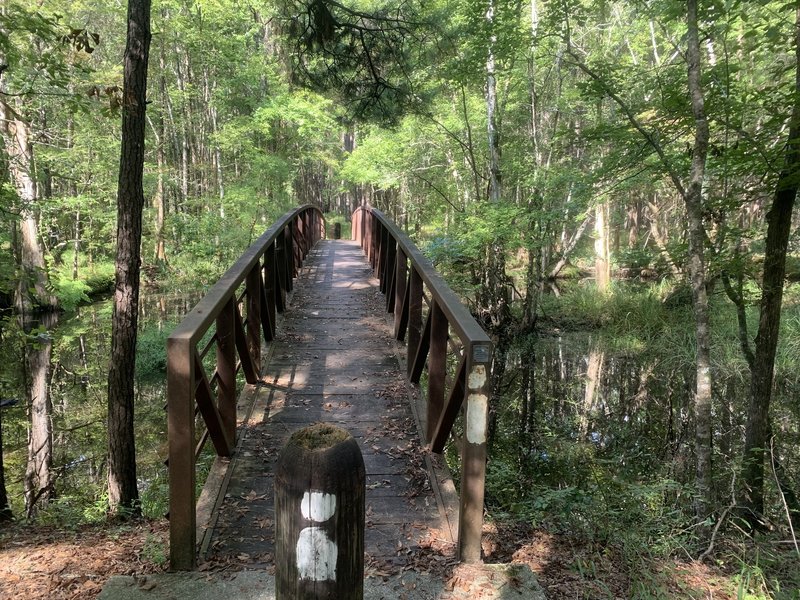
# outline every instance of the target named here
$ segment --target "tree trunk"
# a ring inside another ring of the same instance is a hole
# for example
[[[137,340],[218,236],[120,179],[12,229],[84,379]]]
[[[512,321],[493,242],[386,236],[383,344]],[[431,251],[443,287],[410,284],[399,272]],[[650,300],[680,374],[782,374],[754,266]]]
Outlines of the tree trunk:
[[[22,271],[17,290],[17,305],[21,312],[29,312],[33,304],[40,308],[55,309],[57,300],[47,291],[48,283],[43,251],[39,236],[38,226],[33,210],[37,197],[37,191],[34,175],[34,156],[30,125],[21,115],[4,100],[0,99],[0,132],[2,136],[7,157],[9,174],[20,201],[20,229],[21,235],[20,266]],[[31,299],[31,288],[34,293]]]
[[[705,233],[703,220],[702,195],[709,136],[709,129],[704,109],[704,100],[700,77],[700,59],[697,8],[697,0],[687,0],[687,41],[688,85],[695,124],[694,143],[689,183],[684,196],[689,222],[689,266],[695,327],[696,353],[696,383],[694,405],[695,429],[696,478],[697,496],[695,511],[698,522],[704,522],[713,508],[711,429],[711,410],[712,398],[711,389],[709,316],[704,253]]]
[[[166,136],[164,112],[163,108],[159,113],[158,119],[157,150],[157,164],[158,174],[156,195],[154,201],[156,211],[155,234],[155,262],[161,265],[166,263],[165,239],[164,234],[166,211],[166,194],[164,182],[164,177],[166,166],[166,155],[165,150]],[[166,80],[165,71],[166,67],[165,52],[165,41],[162,37],[160,46],[159,59],[159,96],[165,106],[167,102]],[[162,8],[161,14],[162,18],[166,18],[166,11]]]
[[[759,325],[755,343],[755,349],[751,379],[751,391],[745,435],[744,458],[742,474],[742,503],[748,511],[748,518],[753,526],[763,511],[764,458],[769,426],[769,411],[773,381],[775,357],[779,334],[786,258],[791,227],[793,210],[799,186],[797,175],[800,164],[800,62],[800,2],[796,9],[795,44],[796,68],[794,97],[789,132],[785,148],[784,166],[779,176],[772,206],[766,216],[767,225]]]
[[[486,84],[486,95],[488,134],[489,164],[489,200],[496,203],[500,201],[501,197],[500,143],[497,128],[497,92],[494,47],[497,38],[492,31],[488,50],[486,66],[487,79]],[[493,0],[490,0],[486,18],[490,23],[490,27],[493,31],[494,11]]]
[[[608,202],[602,202],[595,207],[595,221],[594,225],[595,233],[595,240],[594,244],[595,254],[595,281],[598,290],[602,292],[608,292],[610,286],[611,274],[610,249],[609,238],[609,206]]]
[[[25,363],[27,375],[29,379],[27,383],[29,419],[28,454],[24,483],[25,513],[31,518],[40,504],[45,504],[55,497],[54,478],[52,471],[53,454],[52,415],[52,405],[49,384],[49,378],[52,350],[52,337],[48,331],[57,324],[57,313],[49,312],[42,315],[41,325],[46,329],[45,333],[38,335],[36,341],[25,346]],[[24,323],[25,330],[30,329],[32,322]]]
[[[109,450],[108,469],[109,503],[112,514],[128,511],[135,515],[139,512],[136,473],[134,431],[134,378],[137,329],[141,252],[142,214],[144,199],[142,179],[143,175],[147,69],[151,35],[150,28],[150,0],[129,0],[127,17],[128,21],[126,50],[124,60],[124,76],[122,134],[118,191],[116,276],[108,391],[108,410]]]
[[[5,481],[5,475],[3,457],[2,417],[3,406],[2,405],[3,401],[0,399],[0,523],[1,523],[13,520],[13,514],[9,504]]]
[[[492,398],[489,409],[488,444],[491,448],[496,431],[497,417],[496,411],[501,402],[503,390],[502,384],[510,342],[511,311],[510,306],[509,279],[506,272],[505,251],[503,240],[498,235],[486,249],[486,267],[482,293],[483,299],[482,303],[486,311],[486,326],[495,341],[492,372]],[[500,164],[500,147],[497,123],[497,94],[494,49],[496,38],[494,31],[494,0],[490,0],[486,18],[489,23],[490,38],[487,50],[485,99],[487,108],[489,163],[489,186],[488,195],[490,203],[495,204],[500,202],[502,195],[502,182]]]

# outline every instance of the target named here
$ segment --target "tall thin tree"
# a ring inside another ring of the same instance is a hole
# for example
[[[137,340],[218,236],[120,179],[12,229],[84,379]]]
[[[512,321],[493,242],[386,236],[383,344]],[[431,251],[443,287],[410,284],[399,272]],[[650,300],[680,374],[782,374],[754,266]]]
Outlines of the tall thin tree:
[[[141,252],[142,216],[144,202],[143,179],[147,71],[151,36],[150,25],[150,0],[129,0],[127,18],[127,39],[124,60],[124,73],[122,115],[122,134],[118,189],[116,272],[110,365],[108,383],[108,480],[110,509],[112,514],[128,513],[135,515],[139,512],[136,473],[134,432],[134,375],[137,332]]]
[[[688,217],[689,251],[688,257],[693,309],[695,322],[696,358],[696,378],[694,408],[697,499],[695,509],[698,520],[703,523],[709,515],[713,507],[712,454],[711,440],[712,392],[710,346],[710,326],[704,246],[705,242],[705,231],[703,217],[703,186],[709,142],[709,129],[701,80],[701,69],[699,43],[698,0],[687,0],[687,70],[688,88],[695,125],[692,158],[688,184],[683,197]],[[701,526],[700,535],[705,535],[705,528]]]
[[[772,393],[775,360],[779,335],[787,254],[792,222],[792,215],[800,183],[798,172],[800,168],[800,1],[795,5],[795,77],[792,109],[785,149],[784,163],[778,179],[772,205],[766,216],[767,230],[765,245],[760,316],[752,364],[750,398],[745,436],[744,457],[742,473],[742,503],[748,511],[748,519],[754,526],[764,510],[764,464],[765,448],[769,447],[769,410]]]

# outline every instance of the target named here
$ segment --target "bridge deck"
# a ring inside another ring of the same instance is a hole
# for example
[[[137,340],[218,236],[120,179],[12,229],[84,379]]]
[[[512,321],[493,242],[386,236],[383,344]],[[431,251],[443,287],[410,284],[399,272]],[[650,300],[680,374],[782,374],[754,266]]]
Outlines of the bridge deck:
[[[386,315],[384,299],[359,246],[355,242],[322,240],[310,254],[297,281],[292,302],[265,361],[263,384],[245,391],[242,397],[249,400],[239,413],[245,422],[241,427],[237,453],[229,465],[201,547],[201,560],[271,566],[274,552],[273,474],[278,454],[291,432],[315,422],[332,422],[349,430],[361,446],[367,473],[365,550],[370,564],[382,569],[402,566],[429,537],[440,543],[452,541],[454,534],[449,523],[456,523],[451,482],[441,480],[436,458],[423,453],[413,405],[417,392],[409,386],[399,363]]]

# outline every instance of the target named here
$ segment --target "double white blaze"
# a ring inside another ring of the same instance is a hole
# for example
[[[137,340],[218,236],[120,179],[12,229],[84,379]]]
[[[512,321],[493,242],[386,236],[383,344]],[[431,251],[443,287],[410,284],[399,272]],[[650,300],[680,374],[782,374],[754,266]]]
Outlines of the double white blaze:
[[[485,365],[476,365],[471,371],[468,378],[468,387],[470,392],[468,396],[466,420],[466,433],[467,441],[472,444],[481,444],[486,442],[487,421],[488,407],[488,398],[486,394],[479,392],[485,384],[487,377]]]
[[[338,554],[338,547],[328,536],[324,529],[314,526],[304,528],[300,533],[296,548],[297,564],[300,580],[305,579],[315,581],[336,581],[336,566]],[[323,523],[328,520],[334,515],[336,508],[336,495],[315,491],[305,492],[301,504],[301,513],[305,519],[318,523]]]

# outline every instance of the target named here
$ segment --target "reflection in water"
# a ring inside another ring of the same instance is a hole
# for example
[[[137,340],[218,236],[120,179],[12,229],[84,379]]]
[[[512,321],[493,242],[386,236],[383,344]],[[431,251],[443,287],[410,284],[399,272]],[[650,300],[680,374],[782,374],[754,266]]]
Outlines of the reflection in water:
[[[18,374],[4,369],[3,396],[27,397],[28,411],[22,403],[3,412],[6,437],[6,479],[11,503],[16,515],[32,510],[35,503],[42,508],[47,501],[73,506],[90,506],[101,498],[105,472],[106,436],[106,391],[112,308],[110,300],[80,307],[73,315],[43,315],[40,322],[26,324],[35,338],[25,348],[24,368]],[[143,296],[140,302],[140,355],[137,359],[136,412],[137,455],[141,466],[140,486],[155,493],[166,486],[165,451],[166,416],[164,412],[165,385],[163,373],[165,338],[174,325],[195,305],[201,293]],[[140,364],[149,371],[147,379],[139,376]]]
[[[517,400],[517,409],[503,412],[503,430],[515,434],[519,458],[524,463],[532,460],[540,474],[547,472],[547,464],[553,460],[554,446],[562,447],[564,443],[590,446],[596,456],[619,460],[620,468],[640,469],[671,460],[676,470],[688,468],[689,437],[687,429],[692,387],[691,366],[663,360],[659,356],[610,351],[604,339],[581,333],[571,333],[520,343],[509,358],[509,379],[519,383],[507,396]]]

